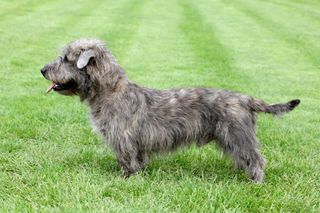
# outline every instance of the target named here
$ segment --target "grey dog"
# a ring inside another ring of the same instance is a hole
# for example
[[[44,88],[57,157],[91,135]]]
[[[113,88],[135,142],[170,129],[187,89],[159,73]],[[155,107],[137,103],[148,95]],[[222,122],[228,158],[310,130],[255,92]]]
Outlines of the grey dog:
[[[230,91],[204,88],[161,90],[145,88],[129,81],[123,69],[101,41],[94,39],[80,39],[71,43],[64,48],[61,56],[41,69],[43,76],[52,83],[47,92],[53,90],[64,95],[77,95],[89,106],[91,119],[94,129],[100,133],[106,142],[108,142],[116,154],[118,162],[122,168],[125,176],[127,177],[144,168],[151,154],[169,152],[179,147],[196,143],[199,147],[215,140],[223,152],[234,159],[238,167],[245,170],[254,182],[263,182],[265,161],[259,152],[255,130],[256,118],[256,113],[261,112],[277,115],[293,110],[301,101],[297,99],[286,103],[269,105],[262,101],[249,96]]]

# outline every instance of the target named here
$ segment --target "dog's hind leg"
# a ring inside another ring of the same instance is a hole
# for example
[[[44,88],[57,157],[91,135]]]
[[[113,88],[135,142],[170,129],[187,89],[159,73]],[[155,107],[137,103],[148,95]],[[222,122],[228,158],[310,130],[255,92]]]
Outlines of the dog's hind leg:
[[[225,153],[229,154],[236,161],[236,165],[240,168],[242,168],[246,170],[252,180],[256,182],[263,182],[264,173],[263,169],[264,169],[265,160],[264,159],[259,152],[257,146],[258,144],[253,130],[245,128],[244,126],[225,126],[223,131],[219,132],[218,137],[218,143]]]

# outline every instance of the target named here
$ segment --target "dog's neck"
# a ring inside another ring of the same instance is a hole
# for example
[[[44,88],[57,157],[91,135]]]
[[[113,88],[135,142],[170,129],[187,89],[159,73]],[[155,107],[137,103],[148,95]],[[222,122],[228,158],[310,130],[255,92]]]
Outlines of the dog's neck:
[[[95,103],[101,99],[106,99],[104,98],[109,97],[111,98],[116,95],[118,96],[119,95],[123,94],[127,87],[130,83],[128,80],[127,76],[124,71],[120,66],[120,65],[115,64],[116,68],[114,67],[104,72],[105,74],[100,77],[102,78],[93,80],[93,81],[87,91],[80,92],[79,96],[81,101],[85,101],[90,107],[91,103]]]

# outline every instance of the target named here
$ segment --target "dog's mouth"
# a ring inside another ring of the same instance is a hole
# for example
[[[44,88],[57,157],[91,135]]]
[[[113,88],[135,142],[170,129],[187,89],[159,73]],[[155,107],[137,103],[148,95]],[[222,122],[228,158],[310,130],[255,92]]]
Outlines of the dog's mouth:
[[[48,93],[52,91],[53,90],[59,92],[69,90],[73,90],[77,88],[77,83],[73,80],[71,80],[65,83],[60,83],[52,82],[52,83],[48,88],[46,92]]]

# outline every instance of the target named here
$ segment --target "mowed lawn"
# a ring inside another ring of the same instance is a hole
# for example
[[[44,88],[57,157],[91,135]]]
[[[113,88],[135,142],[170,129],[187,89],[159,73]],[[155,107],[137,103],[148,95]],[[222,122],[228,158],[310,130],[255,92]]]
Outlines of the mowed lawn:
[[[18,1],[2,0],[0,4],[0,193],[0,211],[81,212],[230,212],[261,212],[265,211],[304,212],[320,212],[320,48],[320,2],[316,0],[214,0],[186,0],[158,1],[154,0],[80,1],[53,0],[40,2],[35,0]],[[122,177],[113,152],[100,141],[99,137],[92,132],[89,124],[86,106],[80,103],[77,97],[64,97],[54,93],[45,96],[45,91],[49,84],[40,74],[40,68],[59,54],[59,49],[67,43],[81,37],[93,37],[103,39],[124,68],[132,81],[153,88],[173,88],[201,86],[233,90],[252,95],[271,103],[287,101],[299,97],[303,103],[295,110],[279,119],[264,114],[258,117],[258,136],[261,142],[261,150],[267,161],[265,182],[259,185],[249,181],[243,172],[235,171],[231,160],[223,155],[214,144],[199,149],[194,147],[164,156],[155,156],[145,170],[126,180]]]

